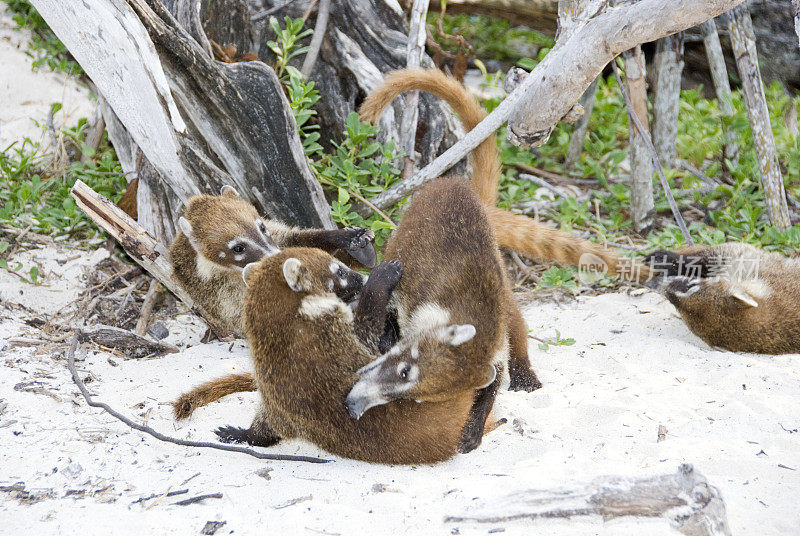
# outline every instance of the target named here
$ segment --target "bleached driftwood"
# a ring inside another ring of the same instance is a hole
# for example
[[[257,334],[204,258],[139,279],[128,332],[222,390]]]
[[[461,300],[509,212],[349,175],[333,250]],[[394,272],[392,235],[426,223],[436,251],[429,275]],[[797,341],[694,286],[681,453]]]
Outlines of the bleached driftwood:
[[[683,58],[684,41],[682,32],[662,38],[657,42],[653,65],[655,76],[653,107],[653,142],[663,166],[667,168],[675,167],[676,143]]]
[[[631,103],[628,107],[629,123],[629,157],[631,173],[631,208],[630,213],[632,225],[635,231],[645,233],[653,226],[655,210],[652,177],[654,169],[653,161],[647,147],[646,137],[650,136],[644,55],[639,46],[623,53],[625,64],[625,85]],[[634,119],[633,114],[638,120]]]
[[[731,100],[731,89],[724,57],[715,21],[711,19],[701,25],[703,40],[709,67],[720,109],[723,115],[729,118],[733,116],[733,110]],[[737,135],[734,130],[724,125],[724,131],[726,142],[723,147],[723,157],[730,160],[734,163],[738,161],[738,150]]]
[[[727,17],[731,40],[742,84],[743,92],[751,128],[761,174],[768,215],[773,226],[781,230],[787,229],[790,223],[784,187],[762,81],[758,65],[758,59],[751,19],[746,6],[739,6],[730,12]]]
[[[400,132],[400,148],[405,154],[403,171],[402,175],[405,179],[414,172],[416,134],[418,122],[418,113],[419,91],[412,91],[405,96],[406,105],[403,111]],[[429,0],[414,0],[409,17],[409,34],[406,52],[407,68],[415,68],[420,66],[424,55],[427,35],[426,26],[426,17],[429,5]]]
[[[555,125],[569,112],[591,83],[608,63],[619,54],[644,42],[658,39],[696,25],[739,5],[744,0],[646,0],[613,8],[606,7],[601,0],[592,0],[582,14],[575,19],[575,27],[559,39],[554,47],[529,75],[486,119],[433,162],[408,179],[372,199],[373,204],[380,208],[391,206],[408,195],[421,185],[445,172],[505,122],[509,121],[508,135],[511,142],[523,146],[541,145],[546,142]],[[373,211],[369,207],[359,206],[358,211],[363,215]]]
[[[583,516],[601,516],[605,520],[626,516],[649,517],[662,517],[669,520],[672,527],[687,536],[730,536],[725,505],[718,489],[707,482],[705,478],[690,465],[684,464],[679,467],[676,473],[640,479],[613,477],[599,478],[588,484],[550,490],[525,490],[492,501],[479,504],[460,514],[446,517],[445,522],[471,522],[499,524],[520,520],[559,518],[567,519]]]
[[[183,204],[192,195],[202,192],[218,192],[224,184],[233,185],[263,213],[295,225],[333,227],[329,206],[305,156],[283,88],[272,69],[260,62],[226,64],[214,61],[201,24],[201,0],[170,0],[171,11],[159,0],[85,0],[77,3],[57,0],[34,0],[34,5],[87,72],[140,150],[153,173],[139,173],[139,217],[153,212],[152,219],[168,222],[160,241],[168,241]]]
[[[794,19],[795,31],[798,37],[799,43],[800,45],[800,0],[793,0],[794,15]]]
[[[152,276],[160,282],[189,308],[197,311],[206,321],[215,333],[221,337],[229,333],[218,325],[211,316],[205,313],[175,281],[171,264],[168,259],[168,254],[163,244],[158,242],[140,225],[107,199],[93,190],[81,180],[77,180],[72,189],[71,194],[79,208],[94,222],[113,237],[123,248],[130,257]]]
[[[321,0],[319,3],[317,18],[312,40],[302,66],[301,70],[302,74],[306,77],[310,76],[318,57],[324,38],[330,13],[331,4],[331,0]]]
[[[565,167],[569,169],[573,168],[579,159],[582,152],[584,143],[588,129],[591,115],[594,106],[599,76],[590,85],[581,97],[580,103],[584,111],[583,114],[574,125],[565,161]]]
[[[176,353],[180,350],[173,345],[160,341],[154,341],[134,332],[110,326],[99,326],[89,330],[84,330],[79,333],[80,342],[90,341],[96,344],[119,351],[128,358],[137,359],[161,356],[170,353]]]

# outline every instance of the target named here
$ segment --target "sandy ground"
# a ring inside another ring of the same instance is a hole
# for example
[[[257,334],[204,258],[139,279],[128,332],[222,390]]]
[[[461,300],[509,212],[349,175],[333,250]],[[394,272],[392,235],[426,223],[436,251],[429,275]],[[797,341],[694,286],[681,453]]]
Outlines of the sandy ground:
[[[43,140],[43,128],[36,123],[45,126],[51,103],[63,103],[63,108],[54,117],[54,123],[57,128],[74,125],[80,117],[90,117],[94,107],[87,88],[77,82],[75,78],[62,73],[55,73],[44,67],[35,72],[32,69],[33,58],[27,54],[29,37],[29,32],[16,30],[16,26],[9,13],[5,12],[6,4],[0,1],[0,86],[0,150],[6,149],[13,141],[28,137],[35,141]]]
[[[800,488],[800,355],[774,357],[721,352],[710,349],[688,332],[669,304],[656,294],[611,294],[558,304],[536,303],[523,307],[527,322],[537,336],[552,337],[556,328],[576,344],[542,351],[533,339],[529,348],[544,388],[532,394],[502,392],[495,411],[510,421],[488,435],[477,451],[435,466],[389,467],[339,459],[301,441],[285,441],[271,451],[324,457],[334,460],[326,465],[262,461],[243,455],[168,445],[134,431],[83,402],[65,367],[65,344],[20,348],[9,337],[38,337],[23,319],[49,315],[75,299],[92,267],[107,253],[71,250],[64,244],[17,255],[26,267],[35,260],[42,265],[43,285],[33,287],[2,271],[0,279],[0,487],[20,483],[33,498],[23,499],[19,493],[0,492],[0,534],[22,534],[36,527],[36,534],[197,534],[209,520],[227,522],[217,533],[375,534],[481,534],[502,529],[508,534],[529,534],[533,528],[547,534],[675,534],[664,520],[624,520],[522,521],[500,524],[446,523],[443,519],[518,490],[552,488],[605,475],[646,476],[674,472],[680,463],[690,463],[722,491],[733,534],[794,534],[800,520],[797,504]],[[173,436],[198,440],[213,440],[212,428],[222,424],[249,425],[256,399],[252,392],[233,396],[200,410],[187,423],[174,423],[167,403],[188,387],[214,376],[249,369],[247,350],[241,342],[198,344],[203,328],[191,315],[178,315],[169,323],[170,341],[182,347],[182,352],[151,360],[127,360],[91,346],[78,367],[93,393],[127,415]],[[178,499],[219,492],[223,497],[188,506],[173,505]],[[659,424],[668,429],[665,440],[657,442]],[[184,495],[166,498],[163,493],[188,489]]]

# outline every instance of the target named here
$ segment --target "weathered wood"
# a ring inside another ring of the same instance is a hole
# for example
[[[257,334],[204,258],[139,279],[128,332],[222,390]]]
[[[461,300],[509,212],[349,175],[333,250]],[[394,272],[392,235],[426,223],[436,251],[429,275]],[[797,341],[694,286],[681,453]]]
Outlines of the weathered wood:
[[[599,76],[590,85],[581,97],[580,103],[584,110],[583,114],[574,125],[565,161],[565,168],[572,169],[578,161],[583,150],[584,143],[588,129],[591,115],[594,106]]]
[[[518,145],[531,146],[545,143],[557,122],[569,112],[591,83],[608,63],[620,53],[646,41],[658,39],[698,24],[739,4],[744,0],[715,0],[704,2],[696,2],[689,0],[642,0],[636,3],[613,8],[603,8],[604,2],[591,1],[587,12],[595,16],[576,19],[576,28],[557,42],[555,46],[522,83],[483,121],[463,138],[434,161],[413,176],[372,199],[373,204],[380,208],[391,206],[408,195],[421,185],[445,172],[509,119],[508,140]],[[372,211],[369,207],[359,206],[359,213],[368,214]]]
[[[733,117],[733,109],[731,101],[731,89],[725,61],[715,21],[711,19],[700,25],[709,68],[722,115],[729,118]],[[735,163],[738,161],[738,145],[736,132],[724,125],[725,142],[723,146],[723,158]]]
[[[800,45],[800,0],[792,0],[794,11],[794,23],[795,31],[798,37],[798,42]]]
[[[749,13],[747,6],[739,6],[730,12],[727,17],[731,40],[742,84],[743,92],[762,178],[762,185],[771,224],[781,230],[788,228],[790,224],[785,192],[763,87],[755,44],[755,38]]]
[[[86,162],[90,161],[92,157],[99,147],[105,131],[105,123],[100,105],[96,106],[96,107],[92,117],[89,121],[86,130],[86,134],[84,140],[84,145],[92,151],[90,152],[84,152],[81,156],[81,162]]]
[[[549,490],[525,490],[468,507],[465,512],[444,518],[446,523],[469,522],[501,524],[519,520],[558,518],[568,519],[585,516],[599,516],[606,520],[625,516],[648,517],[662,517],[670,521],[671,526],[686,536],[730,536],[725,505],[719,490],[707,482],[705,478],[689,464],[679,466],[677,473],[638,479],[615,477],[601,477],[588,484]]]
[[[645,233],[652,228],[654,220],[654,198],[652,180],[654,168],[653,162],[646,146],[645,137],[650,135],[649,130],[645,68],[645,58],[639,46],[623,54],[625,62],[625,81],[632,106],[628,107],[629,123],[629,158],[631,173],[631,206],[630,215],[633,228],[640,233]],[[632,117],[635,113],[644,131],[640,130]]]
[[[673,168],[675,164],[676,150],[676,141],[680,98],[681,78],[683,67],[683,33],[678,33],[663,38],[657,41],[653,65],[655,73],[655,81],[653,105],[653,142],[663,166],[667,168]]]
[[[226,330],[218,326],[211,316],[205,313],[176,282],[172,274],[173,270],[165,247],[146,232],[144,228],[125,214],[109,200],[93,190],[81,180],[77,180],[70,192],[78,207],[94,222],[113,237],[123,248],[129,256],[153,277],[160,282],[189,308],[197,311],[206,321],[218,336],[224,336],[228,334]]]
[[[119,351],[128,358],[135,359],[158,357],[171,353],[178,353],[179,349],[173,345],[158,341],[151,340],[130,331],[109,326],[102,326],[89,330],[83,330],[79,332],[79,342],[91,341],[96,344]]]
[[[412,91],[405,96],[406,104],[402,114],[402,120],[400,132],[400,149],[405,153],[402,177],[407,179],[415,170],[415,146],[418,116],[419,91]],[[412,8],[409,16],[410,24],[406,53],[406,68],[415,68],[420,66],[425,52],[425,45],[427,36],[426,25],[426,17],[429,5],[429,0],[414,0]]]
[[[154,170],[149,188],[158,208],[139,212],[140,217],[160,218],[169,213],[175,219],[190,196],[202,192],[218,192],[224,184],[233,185],[264,214],[296,225],[333,227],[328,204],[306,158],[281,84],[271,69],[261,62],[227,64],[213,61],[200,21],[200,0],[176,0],[169,2],[172,14],[160,0],[88,0],[80,2],[61,2],[57,0],[34,0],[37,9],[86,70]],[[155,237],[165,242],[169,235]]]
[[[331,0],[321,0],[319,3],[318,12],[312,40],[302,66],[301,71],[305,77],[309,77],[316,63],[324,38],[327,28],[331,4]]]

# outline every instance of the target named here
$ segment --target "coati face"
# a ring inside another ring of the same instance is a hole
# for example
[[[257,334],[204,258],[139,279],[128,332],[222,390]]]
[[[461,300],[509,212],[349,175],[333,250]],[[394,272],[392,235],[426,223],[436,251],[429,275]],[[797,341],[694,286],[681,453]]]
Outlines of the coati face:
[[[766,284],[758,280],[754,280],[734,282],[717,278],[699,279],[691,279],[682,276],[665,278],[658,288],[680,312],[697,316],[706,314],[730,316],[748,309],[759,306],[759,301],[767,298],[770,292]]]
[[[455,352],[455,348],[471,340],[476,334],[475,326],[469,324],[459,325],[439,326],[400,341],[384,355],[357,371],[360,377],[347,396],[346,407],[353,418],[358,419],[370,408],[404,398],[414,399],[414,388],[424,381],[431,368],[435,368],[437,360],[448,359],[457,359],[456,355],[448,356]]]
[[[307,295],[317,295],[322,296],[334,294],[340,299],[346,302],[350,301],[359,295],[363,287],[365,278],[362,274],[349,268],[326,252],[312,248],[291,248],[284,251],[282,256],[286,257],[282,262],[282,275],[289,288],[295,292]],[[247,284],[249,273],[256,265],[245,267],[243,276]]]
[[[239,196],[235,189],[224,185],[219,196],[200,195],[191,198],[183,216],[179,220],[179,228],[188,239],[199,256],[217,266],[230,269],[243,269],[246,265],[275,254],[280,251],[267,232],[265,224],[251,204]]]

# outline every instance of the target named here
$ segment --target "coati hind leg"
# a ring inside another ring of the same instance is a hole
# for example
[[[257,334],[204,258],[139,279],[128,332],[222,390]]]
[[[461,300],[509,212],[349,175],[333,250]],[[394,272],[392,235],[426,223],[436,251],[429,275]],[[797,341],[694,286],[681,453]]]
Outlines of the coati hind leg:
[[[354,329],[357,336],[370,350],[377,351],[387,323],[387,308],[393,291],[399,282],[402,275],[402,266],[399,260],[393,260],[379,264],[371,273],[363,289],[354,313]]]
[[[502,380],[502,373],[495,368],[496,377],[488,386],[476,391],[475,399],[468,418],[467,422],[464,426],[458,448],[460,453],[466,453],[470,452],[479,446],[485,431],[486,421],[493,407],[494,402]]]
[[[536,374],[532,369],[528,354],[528,335],[524,319],[514,300],[513,296],[509,289],[508,293],[509,355],[509,369],[510,383],[509,390],[531,392],[543,387]]]
[[[263,410],[259,409],[250,427],[246,429],[240,427],[228,426],[220,427],[214,431],[220,440],[225,443],[247,443],[253,446],[258,446],[265,447],[272,446],[279,442],[281,438],[269,425],[264,415]]]

